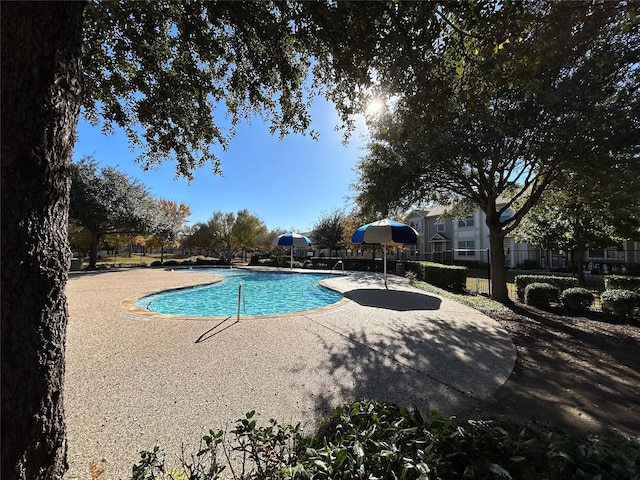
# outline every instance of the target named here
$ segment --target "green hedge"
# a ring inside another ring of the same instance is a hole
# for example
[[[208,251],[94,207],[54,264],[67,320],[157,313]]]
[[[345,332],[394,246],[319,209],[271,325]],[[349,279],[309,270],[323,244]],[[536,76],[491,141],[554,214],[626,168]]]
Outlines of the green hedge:
[[[526,286],[524,293],[525,304],[540,308],[548,308],[551,303],[557,303],[559,300],[559,289],[555,286],[549,283],[543,283],[538,282],[534,283],[531,283]]]
[[[605,290],[629,290],[633,291],[640,292],[640,277],[627,276],[615,275],[605,276]]]
[[[519,300],[524,302],[525,292],[525,288],[532,283],[548,283],[558,288],[558,290],[563,291],[569,288],[580,286],[577,278],[560,276],[538,275],[519,275],[515,277],[516,293]]]
[[[592,292],[587,289],[580,287],[574,287],[564,290],[561,294],[560,299],[562,304],[566,309],[576,311],[583,311],[588,309],[594,302],[594,296]]]
[[[413,272],[419,280],[441,288],[456,291],[464,291],[466,287],[467,267],[447,265],[430,262],[421,262],[409,261],[404,264],[406,264],[406,270]]]
[[[606,290],[601,296],[602,308],[604,312],[611,313],[618,316],[624,317],[633,315],[635,311],[640,310],[640,293],[635,292],[628,290]]]

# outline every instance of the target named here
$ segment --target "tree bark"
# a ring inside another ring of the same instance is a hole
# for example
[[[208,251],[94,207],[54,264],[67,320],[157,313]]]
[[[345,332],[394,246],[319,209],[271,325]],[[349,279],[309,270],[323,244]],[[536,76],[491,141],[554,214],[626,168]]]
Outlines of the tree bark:
[[[491,282],[491,295],[494,300],[504,303],[509,302],[508,292],[506,282],[505,258],[504,245],[504,234],[501,232],[494,232],[490,231],[490,250]]]
[[[1,476],[7,479],[61,478],[67,468],[63,402],[64,354],[68,312],[64,292],[70,260],[70,251],[67,240],[70,165],[81,100],[81,59],[83,2],[1,2],[2,95],[1,198],[2,205],[1,336],[2,381]]]
[[[505,234],[500,223],[500,219],[495,207],[495,201],[492,201],[486,211],[486,223],[489,229],[490,252],[491,286],[491,295],[494,300],[504,303],[509,302],[506,280],[504,243]]]

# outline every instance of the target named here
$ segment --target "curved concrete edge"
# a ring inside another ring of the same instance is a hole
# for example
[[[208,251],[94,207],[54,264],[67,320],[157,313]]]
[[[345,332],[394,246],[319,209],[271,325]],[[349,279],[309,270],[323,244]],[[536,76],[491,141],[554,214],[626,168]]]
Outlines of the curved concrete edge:
[[[165,314],[151,311],[140,307],[135,303],[142,298],[162,292],[170,292],[190,289],[218,283],[224,279],[222,275],[211,274],[214,278],[212,282],[199,283],[195,285],[184,286],[166,289],[159,289],[152,291],[148,291],[131,295],[122,300],[121,305],[124,310],[134,319],[138,318],[143,321],[155,319],[160,320],[181,320],[204,321],[229,319],[233,316],[226,315],[222,316],[192,316]],[[312,309],[292,312],[262,315],[239,315],[243,319],[264,319],[282,317],[287,317],[303,315],[339,307],[349,300],[345,298],[328,305]],[[291,271],[278,271],[268,270],[264,268],[246,267],[237,267],[235,268],[249,270],[283,274],[298,273],[312,273],[331,274],[331,272],[302,270],[295,269]],[[340,293],[345,293],[323,280],[319,283],[325,287]],[[172,272],[177,271],[172,269]]]
[[[289,315],[235,320],[225,317],[193,321],[189,318],[166,317],[144,321],[125,307],[124,300],[141,295],[137,293],[212,283],[210,274],[197,272],[187,275],[161,270],[134,269],[97,275],[80,275],[70,278],[67,287],[69,310],[64,397],[67,420],[70,468],[66,479],[87,478],[89,462],[105,459],[108,478],[127,478],[142,449],[151,449],[158,442],[169,455],[179,454],[182,442],[197,448],[197,441],[209,428],[229,430],[247,411],[256,410],[259,424],[274,418],[282,424],[301,422],[307,434],[312,432],[329,411],[342,404],[368,398],[419,408],[423,413],[435,409],[448,416],[466,411],[474,399],[489,396],[507,380],[515,363],[515,345],[496,321],[466,306],[411,287],[407,279],[389,275],[387,291],[380,274],[352,273],[324,280],[325,285],[351,297],[324,309]]]

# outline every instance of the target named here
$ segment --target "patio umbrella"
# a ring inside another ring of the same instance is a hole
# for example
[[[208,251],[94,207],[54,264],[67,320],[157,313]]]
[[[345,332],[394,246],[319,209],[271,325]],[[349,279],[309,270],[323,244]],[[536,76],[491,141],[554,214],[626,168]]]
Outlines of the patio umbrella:
[[[280,246],[284,247],[287,246],[291,247],[290,250],[291,260],[290,265],[292,270],[293,260],[293,247],[310,247],[312,244],[311,240],[307,237],[298,233],[290,232],[291,233],[282,234],[275,238],[273,242],[272,241],[273,246]]]
[[[410,226],[387,218],[361,226],[353,234],[351,240],[354,244],[383,245],[383,265],[385,287],[387,287],[387,276],[386,257],[387,245],[392,243],[405,244],[417,244],[418,232]]]

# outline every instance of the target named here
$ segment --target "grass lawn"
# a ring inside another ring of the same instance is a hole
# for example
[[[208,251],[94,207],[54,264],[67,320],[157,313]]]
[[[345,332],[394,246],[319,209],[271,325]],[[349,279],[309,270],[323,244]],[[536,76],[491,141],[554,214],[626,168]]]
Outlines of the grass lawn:
[[[112,254],[99,257],[96,263],[96,267],[105,266],[129,267],[144,266],[149,266],[154,262],[161,260],[161,253],[155,253],[139,254],[135,253],[130,255],[126,254]],[[165,253],[162,257],[165,262],[169,260],[185,260],[191,258],[200,258],[213,259],[210,257],[195,256],[183,255],[178,253],[170,254]],[[83,268],[88,265],[88,257],[83,257]]]

